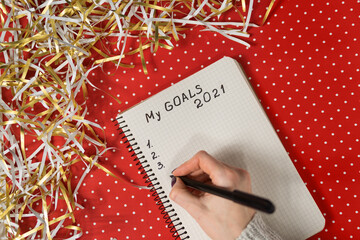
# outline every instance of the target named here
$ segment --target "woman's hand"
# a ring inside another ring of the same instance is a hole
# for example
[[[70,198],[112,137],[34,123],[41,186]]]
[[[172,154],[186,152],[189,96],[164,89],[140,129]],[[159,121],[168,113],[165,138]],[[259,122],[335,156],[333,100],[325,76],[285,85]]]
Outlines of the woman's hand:
[[[208,236],[214,240],[233,240],[237,238],[245,228],[255,214],[255,210],[241,205],[220,197],[189,188],[177,177],[169,196],[172,200],[184,208],[199,224]],[[173,176],[187,176],[193,179],[225,188],[232,191],[236,189],[242,191],[251,193],[251,185],[249,173],[243,169],[231,167],[217,160],[204,151],[200,151],[196,155],[173,171]]]

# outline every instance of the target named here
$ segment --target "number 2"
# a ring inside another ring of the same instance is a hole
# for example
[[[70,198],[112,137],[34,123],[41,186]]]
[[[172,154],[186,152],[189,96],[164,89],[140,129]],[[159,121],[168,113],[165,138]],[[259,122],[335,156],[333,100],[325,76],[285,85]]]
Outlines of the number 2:
[[[197,106],[195,107],[199,108],[203,106],[203,105],[200,99],[196,99],[194,100],[194,104],[197,104]]]

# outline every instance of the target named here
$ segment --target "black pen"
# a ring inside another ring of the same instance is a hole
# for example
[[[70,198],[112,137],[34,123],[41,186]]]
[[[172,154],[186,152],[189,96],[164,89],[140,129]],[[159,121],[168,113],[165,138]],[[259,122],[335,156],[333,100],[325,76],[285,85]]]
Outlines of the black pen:
[[[180,179],[189,187],[225,198],[254,209],[267,213],[272,213],[275,211],[275,207],[270,200],[237,190],[229,191],[223,188],[212,185],[205,184],[201,182],[191,179],[185,176],[179,176]]]

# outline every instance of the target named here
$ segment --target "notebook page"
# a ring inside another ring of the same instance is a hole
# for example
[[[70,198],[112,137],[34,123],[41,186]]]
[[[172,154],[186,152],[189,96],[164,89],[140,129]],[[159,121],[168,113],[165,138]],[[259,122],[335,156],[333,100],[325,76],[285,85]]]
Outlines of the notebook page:
[[[172,170],[191,157],[200,150],[205,150],[216,158],[231,165],[241,167],[249,171],[252,179],[252,187],[255,194],[271,199],[277,208],[273,215],[262,215],[265,221],[269,225],[285,239],[305,239],[320,231],[324,226],[324,218],[312,198],[297,172],[255,96],[239,66],[233,59],[225,57],[197,73],[170,87],[122,114],[144,157],[150,165],[167,197],[171,189],[171,182],[170,175]],[[171,203],[190,238],[198,240],[209,239],[188,213],[175,203]]]

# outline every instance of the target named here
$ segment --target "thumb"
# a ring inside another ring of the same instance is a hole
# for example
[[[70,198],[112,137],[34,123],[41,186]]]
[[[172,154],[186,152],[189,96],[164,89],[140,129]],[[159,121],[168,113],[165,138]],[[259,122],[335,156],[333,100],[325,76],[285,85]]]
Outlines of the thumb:
[[[179,205],[187,211],[193,218],[197,219],[198,216],[202,214],[203,209],[202,204],[199,198],[191,193],[189,191],[186,186],[181,179],[176,177],[172,176],[172,182],[173,186],[171,191],[169,195],[170,199],[177,203]]]

